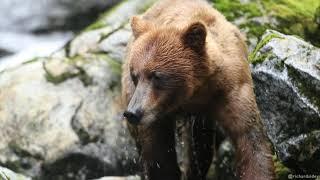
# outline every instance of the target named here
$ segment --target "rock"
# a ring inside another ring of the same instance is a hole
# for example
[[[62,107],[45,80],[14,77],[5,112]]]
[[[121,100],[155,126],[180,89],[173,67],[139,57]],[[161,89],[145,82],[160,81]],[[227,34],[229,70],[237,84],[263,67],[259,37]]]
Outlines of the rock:
[[[32,177],[51,178],[55,179],[64,177],[68,172],[68,178],[81,179],[99,177],[105,175],[114,175],[123,173],[124,169],[128,169],[136,156],[134,147],[126,130],[116,109],[118,103],[116,99],[119,95],[120,65],[103,55],[89,55],[78,60],[76,64],[69,63],[61,59],[53,58],[41,59],[4,72],[0,75],[0,85],[1,89],[0,118],[1,137],[0,144],[0,161],[7,166]]]
[[[269,137],[280,160],[287,166],[298,172],[311,173],[317,173],[320,162],[319,158],[320,152],[320,71],[317,67],[320,61],[320,49],[317,48],[293,36],[284,35],[274,31],[267,31],[258,45],[250,57],[252,64],[252,72],[255,85],[255,90],[259,107],[261,111],[261,115]]]
[[[98,15],[109,7],[121,1],[119,0],[92,0],[88,1],[84,0],[40,0],[36,3],[20,0],[4,0],[0,2],[0,49],[3,49],[10,53],[2,54],[5,52],[0,50],[0,72],[5,68],[12,67],[36,57],[45,57],[62,48],[75,35],[70,31],[78,32],[90,24],[97,19]],[[2,58],[5,54],[6,56]]]
[[[107,52],[113,55],[115,54],[122,57],[121,54],[119,55],[118,49],[110,48],[106,43],[120,44],[121,46],[125,47],[129,37],[130,33],[128,29],[129,18],[134,14],[138,14],[142,12],[153,3],[156,1],[154,0],[149,0],[145,1],[141,0],[127,0],[117,6],[111,10],[111,14],[107,13],[107,16],[102,16],[98,21],[94,23],[90,26],[70,43],[69,55],[71,56],[80,55],[89,52]],[[121,38],[116,40],[115,37]],[[122,47],[121,49],[123,53],[124,52]],[[124,36],[118,36],[122,34]]]
[[[26,177],[20,174],[18,174],[6,168],[0,166],[0,179],[3,180],[31,180],[31,178]]]
[[[1,49],[0,47],[0,58],[6,56],[13,54],[11,53],[13,52],[7,51],[9,50]]]
[[[125,52],[126,46],[131,35],[132,34],[129,28],[124,28],[114,33],[109,37],[101,42],[99,45],[99,49],[104,52],[109,54],[110,57],[116,60],[122,61],[120,60],[124,59],[124,53],[121,52]]]
[[[108,12],[97,21],[102,27],[95,25],[88,28],[61,50],[46,58],[35,58],[13,68],[4,67],[0,75],[0,138],[0,164],[5,166],[15,171],[37,179],[93,179],[105,176],[126,176],[130,174],[137,174],[137,155],[134,143],[127,131],[119,109],[121,62],[129,36],[128,23],[130,16],[143,10],[152,4],[153,0],[144,1],[140,0],[125,1]],[[117,48],[112,48],[109,43]]]
[[[89,0],[91,1],[83,0],[40,0],[35,3],[30,2],[32,1],[16,0],[5,0],[0,2],[0,29],[8,31],[29,31],[34,32],[54,30],[78,30],[93,22],[102,11],[120,1],[121,0]]]
[[[45,57],[50,55],[54,52],[62,48],[73,36],[73,34],[69,32],[67,33],[53,33],[37,35],[30,34],[26,33],[8,32],[0,32],[0,49],[3,49],[8,52],[5,57],[1,57],[1,50],[0,53],[0,72],[5,69],[13,67],[36,57]]]

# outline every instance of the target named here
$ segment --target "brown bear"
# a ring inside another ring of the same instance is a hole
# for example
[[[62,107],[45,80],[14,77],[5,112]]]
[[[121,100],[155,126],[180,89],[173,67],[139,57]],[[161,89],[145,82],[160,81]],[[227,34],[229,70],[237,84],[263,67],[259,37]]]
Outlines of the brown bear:
[[[199,117],[195,120],[190,133],[194,145],[189,154],[189,164],[185,175],[187,179],[204,179],[211,163],[213,152],[213,132],[209,130],[214,121],[221,125],[234,144],[236,149],[237,162],[236,173],[241,180],[267,180],[274,179],[274,169],[269,145],[261,123],[253,89],[253,85],[247,58],[248,54],[244,38],[236,27],[227,21],[224,16],[214,9],[207,2],[200,0],[160,0],[142,15],[133,17],[131,21],[133,37],[128,46],[125,62],[123,66],[122,89],[122,96],[126,108],[123,115],[127,119],[130,132],[135,139],[141,157],[144,179],[157,180],[173,180],[182,178],[182,174],[178,165],[175,148],[175,121],[176,115]]]

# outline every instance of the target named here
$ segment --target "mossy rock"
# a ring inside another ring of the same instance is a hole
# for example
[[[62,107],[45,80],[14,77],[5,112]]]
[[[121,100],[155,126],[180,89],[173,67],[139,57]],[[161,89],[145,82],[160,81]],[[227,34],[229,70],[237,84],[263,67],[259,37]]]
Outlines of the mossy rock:
[[[319,97],[320,91],[320,72],[316,65],[320,62],[319,56],[320,50],[317,48],[297,37],[282,34],[278,32],[268,30],[262,37],[261,41],[250,56],[253,78],[255,86],[255,92],[257,97],[257,101],[266,130],[281,163],[295,172],[303,172],[308,174],[317,173],[317,169],[320,165],[319,157],[320,153],[319,139],[320,135],[320,101]]]
[[[270,53],[266,53],[262,54],[257,57],[257,52],[270,41],[275,38],[282,38],[281,36],[276,33],[270,33],[263,37],[262,37],[261,41],[258,43],[253,52],[249,54],[249,62],[253,64],[260,63],[264,61],[266,59],[271,55]]]
[[[299,36],[317,46],[320,46],[320,32],[319,17],[320,1],[316,0],[303,0],[305,1],[297,0],[252,0],[243,2],[239,0],[213,0],[214,6],[225,15],[227,19],[235,23],[246,32],[249,38],[260,37],[266,29],[273,29],[286,34],[295,35]]]
[[[292,173],[290,169],[287,167],[278,159],[277,155],[273,155],[273,159],[272,157],[274,163],[276,178],[278,180],[286,180],[288,179],[288,175]]]
[[[152,5],[157,0],[124,0],[121,2],[112,8],[112,9],[105,12],[101,14],[98,20],[87,27],[84,31],[90,31],[102,28],[108,26],[115,26],[119,24],[122,25],[128,22],[128,20],[132,14],[138,14],[142,13]]]

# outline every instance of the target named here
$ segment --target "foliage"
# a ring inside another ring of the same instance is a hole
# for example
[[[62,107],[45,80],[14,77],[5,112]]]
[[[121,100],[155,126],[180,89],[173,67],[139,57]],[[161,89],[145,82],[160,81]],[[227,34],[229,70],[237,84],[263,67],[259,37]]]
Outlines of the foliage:
[[[238,25],[242,29],[246,32],[248,37],[260,37],[266,29],[273,29],[286,34],[296,35],[299,36],[315,45],[320,46],[320,1],[318,0],[252,0],[242,4],[240,0],[213,0],[214,4],[214,7],[224,14],[228,20],[232,21]]]
[[[281,38],[278,34],[272,33],[268,35],[261,40],[257,45],[254,50],[249,56],[249,61],[253,64],[262,62],[263,60],[267,58],[268,54],[265,54],[266,57],[264,57],[264,55],[259,56],[260,57],[256,57],[257,52],[271,40],[275,38]],[[265,58],[261,58],[261,56],[262,56]]]
[[[283,165],[279,159],[278,160],[277,155],[273,155],[272,159],[273,159],[275,170],[276,175],[276,179],[281,180],[285,180],[287,179],[289,174],[291,174],[291,173],[290,169]]]

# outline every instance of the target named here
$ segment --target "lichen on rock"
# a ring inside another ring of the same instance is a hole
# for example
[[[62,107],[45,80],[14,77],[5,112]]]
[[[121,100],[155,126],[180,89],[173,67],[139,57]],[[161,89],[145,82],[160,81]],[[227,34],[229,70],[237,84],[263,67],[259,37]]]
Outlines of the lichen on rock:
[[[318,158],[320,154],[319,138],[320,122],[320,108],[319,104],[320,84],[320,72],[315,66],[320,60],[320,50],[298,38],[286,35],[273,31],[267,31],[263,37],[271,37],[276,34],[277,38],[265,42],[264,38],[260,46],[256,48],[255,54],[251,60],[254,64],[252,66],[252,71],[257,99],[264,125],[265,125],[270,139],[281,162],[291,169],[308,173],[316,173],[316,167],[320,167],[320,162]],[[268,54],[262,62],[258,59],[266,54]]]
[[[277,155],[273,155],[273,160],[275,169],[276,179],[279,180],[284,180],[288,179],[288,175],[292,173],[289,168],[288,168],[284,165],[283,164],[278,158]]]

